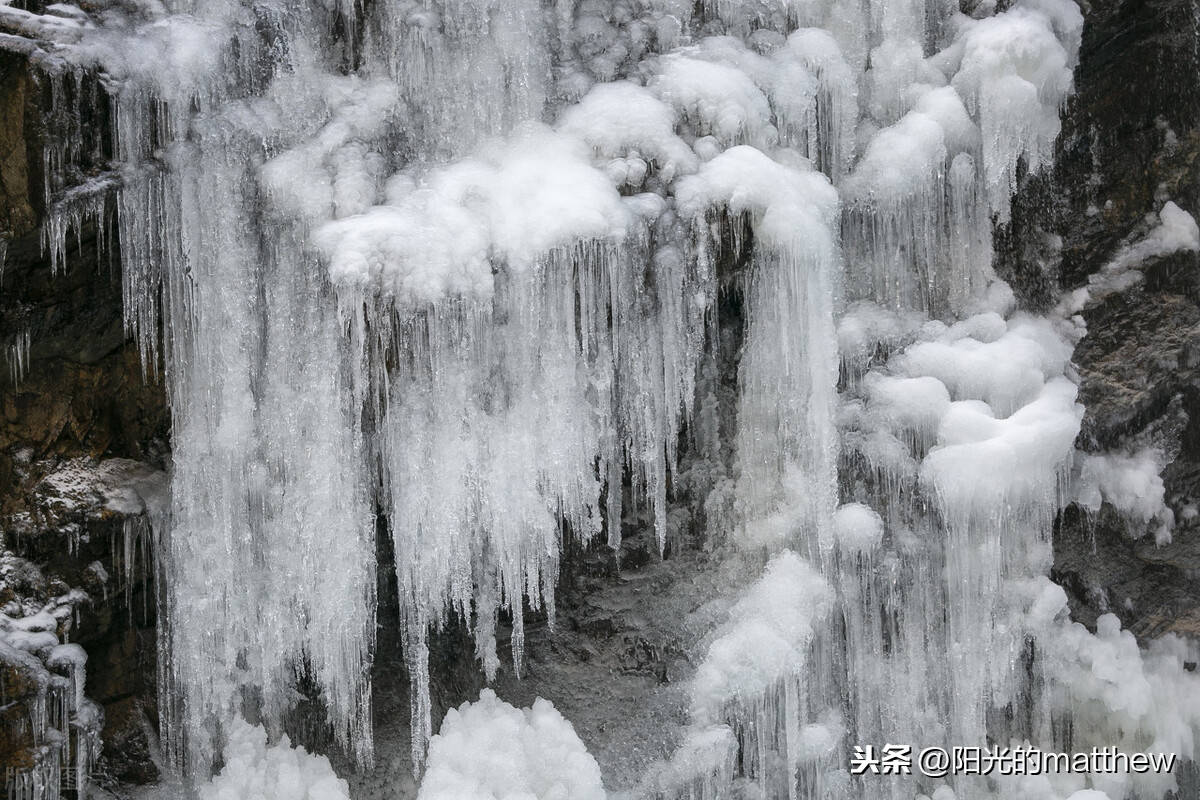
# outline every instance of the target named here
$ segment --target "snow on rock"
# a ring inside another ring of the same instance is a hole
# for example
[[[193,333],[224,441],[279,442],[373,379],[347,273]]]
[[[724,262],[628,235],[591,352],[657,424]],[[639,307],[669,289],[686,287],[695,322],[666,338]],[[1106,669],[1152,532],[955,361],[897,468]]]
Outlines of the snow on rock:
[[[1130,524],[1131,533],[1140,534],[1153,527],[1157,541],[1161,544],[1169,541],[1175,515],[1165,503],[1165,489],[1161,475],[1164,460],[1161,452],[1147,448],[1132,454],[1115,453],[1081,454],[1078,459],[1078,475],[1075,480],[1076,499],[1080,506],[1092,513],[1099,512],[1102,502],[1110,503]]]
[[[293,747],[285,735],[275,744],[269,744],[267,732],[260,726],[252,725],[239,717],[231,723],[222,752],[224,767],[208,782],[198,787],[199,800],[350,800],[348,783],[337,776],[327,757],[308,753],[303,747]]]
[[[447,711],[440,730],[429,742],[427,768],[418,793],[418,800],[602,800],[606,798],[599,767],[571,725],[548,701],[539,697],[530,709],[517,709],[497,697],[491,689],[483,689],[478,700]]]
[[[87,458],[78,458],[62,462],[46,473],[35,489],[35,499],[46,512],[67,519],[74,517],[99,518],[106,515],[134,516],[144,513],[158,513],[165,507],[167,500],[166,474],[141,462],[120,458],[106,459],[99,461]]]
[[[1200,230],[1194,217],[1182,209],[1174,201],[1167,201],[1159,212],[1157,225],[1139,241],[1121,251],[1105,269],[1116,269],[1131,266],[1158,257],[1181,251],[1193,252],[1200,251]]]
[[[87,654],[78,644],[60,642],[60,630],[65,639],[76,616],[76,607],[87,599],[81,591],[72,590],[29,614],[30,600],[8,599],[0,613],[0,673],[4,674],[2,694],[10,725],[16,720],[18,736],[8,739],[15,762],[7,774],[10,795],[33,800],[58,796],[68,777],[86,791],[100,747],[100,733],[104,726],[103,710],[84,696]],[[11,597],[13,586],[5,584],[19,560],[0,547],[0,584]]]
[[[1059,304],[1060,313],[1072,314],[1113,294],[1124,291],[1140,283],[1144,277],[1140,267],[1160,258],[1181,252],[1200,252],[1200,228],[1193,216],[1172,201],[1167,201],[1157,215],[1157,222],[1144,236],[1120,248],[1111,260],[1088,278],[1088,285],[1068,294]]]

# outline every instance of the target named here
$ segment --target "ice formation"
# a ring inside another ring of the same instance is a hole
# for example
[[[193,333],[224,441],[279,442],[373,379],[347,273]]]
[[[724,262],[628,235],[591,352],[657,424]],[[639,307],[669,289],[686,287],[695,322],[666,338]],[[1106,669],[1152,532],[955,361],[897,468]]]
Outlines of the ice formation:
[[[1165,490],[1161,474],[1163,466],[1163,454],[1149,447],[1132,454],[1112,453],[1080,455],[1077,466],[1079,473],[1075,483],[1078,503],[1081,508],[1093,514],[1099,511],[1103,503],[1108,503],[1127,520],[1133,533],[1141,534],[1153,529],[1157,543],[1169,543],[1171,530],[1174,524],[1174,513],[1165,505]]]
[[[224,766],[210,781],[199,787],[199,800],[339,800],[349,800],[349,790],[345,781],[337,776],[326,757],[307,753],[302,747],[292,747],[286,735],[277,743],[269,744],[267,732],[260,726],[251,725],[239,717],[232,721],[222,753]]]
[[[29,366],[31,342],[31,331],[27,328],[18,333],[8,345],[5,354],[9,369],[9,378],[13,386],[19,385],[26,375]]]
[[[32,764],[26,768],[5,770],[8,795],[19,800],[37,800],[58,797],[66,787],[88,787],[92,769],[100,754],[100,731],[103,726],[103,710],[85,696],[87,654],[80,645],[67,642],[76,607],[83,599],[79,592],[54,599],[41,608],[25,606],[11,599],[0,612],[0,702],[0,709],[24,706],[31,710],[27,720],[14,720],[11,714],[2,721],[6,741],[19,742],[28,738],[32,743]],[[11,569],[10,554],[0,549],[0,574]]]
[[[429,0],[277,5],[207,0],[38,16],[0,6],[8,25],[24,31],[58,94],[111,103],[117,151],[112,171],[74,188],[88,141],[69,123],[47,148],[48,252],[56,265],[66,257],[69,231],[117,213],[126,319],[149,372],[164,371],[174,424],[171,502],[153,515],[162,584],[162,717],[168,754],[203,781],[224,743],[226,768],[206,790],[213,797],[251,797],[273,779],[294,796],[344,797],[327,765],[278,739],[301,688],[321,705],[338,743],[362,765],[372,761],[370,673],[375,631],[375,512],[382,513],[397,559],[401,625],[411,687],[414,767],[430,756],[421,797],[603,797],[599,771],[570,726],[545,702],[520,712],[486,692],[433,729],[428,636],[454,616],[468,623],[486,676],[501,668],[496,626],[511,624],[512,668],[520,672],[526,608],[552,620],[563,537],[621,542],[622,521],[645,520],[666,550],[668,509],[682,447],[709,458],[708,535],[741,564],[764,569],[712,637],[692,683],[692,722],[677,752],[647,775],[641,788],[654,797],[842,798],[1085,798],[1170,788],[1170,775],[1136,785],[995,784],[963,778],[939,787],[845,771],[852,743],[971,744],[1019,739],[1065,748],[1064,729],[1192,754],[1197,709],[1165,700],[1196,681],[1182,671],[1185,643],[1167,640],[1145,655],[1106,618],[1096,635],[1068,622],[1048,574],[1053,515],[1069,499],[1161,522],[1161,484],[1146,455],[1075,457],[1081,413],[1069,356],[1083,331],[1078,318],[1024,314],[992,271],[992,222],[1007,220],[1020,164],[1034,171],[1050,162],[1083,25],[1071,0],[1024,0],[970,17],[945,2],[594,0]],[[1170,202],[1147,237],[1118,256],[1112,274],[1145,257],[1200,247],[1193,219]],[[740,309],[734,430],[719,430],[716,363],[727,358],[717,319],[723,295]]]
[[[448,711],[436,736],[429,742],[428,767],[417,799],[423,800],[605,800],[606,796],[599,768],[570,723],[546,700],[538,698],[530,709],[518,709],[499,699],[490,689],[483,689],[477,702],[468,702]]]

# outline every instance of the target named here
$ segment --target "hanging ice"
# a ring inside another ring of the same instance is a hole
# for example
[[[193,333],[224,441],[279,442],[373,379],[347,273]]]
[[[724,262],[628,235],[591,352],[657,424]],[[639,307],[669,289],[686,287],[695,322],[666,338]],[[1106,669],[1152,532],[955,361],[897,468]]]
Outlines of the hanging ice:
[[[1195,682],[1179,671],[1184,644],[1166,641],[1144,660],[1108,619],[1095,636],[1067,623],[1048,572],[1050,521],[1067,495],[1166,525],[1152,453],[1074,459],[1080,416],[1069,360],[1079,326],[1016,312],[1012,291],[991,273],[991,224],[1006,220],[1020,163],[1035,171],[1049,162],[1080,39],[1079,9],[1064,0],[1025,0],[974,20],[940,0],[921,2],[399,0],[282,6],[211,0],[164,9],[148,6],[39,26],[62,76],[78,67],[101,69],[114,111],[117,167],[101,184],[66,193],[80,133],[47,150],[48,190],[58,201],[44,234],[52,262],[62,261],[70,228],[104,213],[115,190],[127,326],[138,339],[147,371],[166,375],[174,423],[171,508],[155,520],[163,587],[163,720],[168,748],[203,778],[224,743],[227,770],[210,787],[245,793],[256,769],[320,797],[345,794],[324,764],[275,741],[304,686],[348,753],[370,762],[376,512],[383,514],[397,559],[401,625],[412,689],[414,765],[432,734],[429,633],[457,616],[473,630],[476,655],[489,679],[502,667],[496,626],[511,621],[513,670],[521,670],[525,610],[553,613],[562,537],[621,539],[622,526],[647,521],[663,551],[681,446],[709,457],[708,535],[747,573],[763,569],[714,636],[693,681],[693,721],[678,752],[647,775],[642,788],[661,797],[726,797],[735,785],[768,798],[912,798],[913,784],[847,775],[844,757],[851,742],[982,743],[990,736],[1053,743],[1062,719],[1188,751],[1199,714],[1186,703],[1161,724],[1152,719],[1157,697]],[[548,797],[569,783],[580,796],[603,796],[597,768],[569,727],[548,705],[520,713],[489,693],[449,715],[433,745],[423,796],[460,796],[481,770],[465,748],[481,736],[505,788]],[[1117,260],[1196,247],[1195,222],[1168,203],[1157,228]],[[1067,796],[1057,787],[959,781],[933,797]],[[716,364],[738,363],[734,431],[719,430]],[[720,293],[737,296],[745,321],[736,354],[721,352]],[[547,748],[579,768],[568,777],[539,770]],[[1113,685],[1114,664],[1143,676],[1134,689]],[[19,373],[29,346],[24,339],[8,359]],[[1027,712],[995,721],[1010,704]]]

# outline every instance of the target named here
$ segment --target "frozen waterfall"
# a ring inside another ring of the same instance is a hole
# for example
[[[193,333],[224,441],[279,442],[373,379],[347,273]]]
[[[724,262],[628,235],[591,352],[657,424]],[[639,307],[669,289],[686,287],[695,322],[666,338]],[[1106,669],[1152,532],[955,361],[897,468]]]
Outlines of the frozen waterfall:
[[[191,780],[205,782],[225,747],[223,786],[253,772],[237,748],[315,784],[308,798],[345,797],[324,761],[267,743],[241,717],[257,719],[276,742],[304,693],[317,698],[339,746],[362,767],[374,761],[371,672],[377,626],[400,626],[411,691],[412,769],[431,775],[421,797],[459,797],[492,779],[461,751],[493,741],[513,771],[492,797],[603,797],[598,768],[563,717],[545,703],[522,713],[491,695],[451,713],[433,745],[430,640],[455,619],[469,625],[479,666],[490,680],[506,659],[520,672],[525,613],[543,613],[553,626],[562,542],[602,537],[619,549],[624,516],[648,520],[661,554],[674,546],[670,512],[681,455],[709,461],[704,517],[713,548],[761,576],[731,592],[728,616],[707,638],[691,682],[690,721],[677,752],[627,792],[649,798],[1156,800],[1175,785],[1173,775],[949,777],[849,773],[853,746],[1031,744],[1053,751],[1113,745],[1193,756],[1200,682],[1182,666],[1195,647],[1171,638],[1146,653],[1108,617],[1095,635],[1067,618],[1065,593],[1049,580],[1053,516],[1074,498],[1118,500],[1120,475],[1142,475],[1149,488],[1124,504],[1169,535],[1153,460],[1075,458],[1081,414],[1070,358],[1084,325],[1066,304],[1044,316],[1024,312],[992,270],[992,225],[1007,220],[1018,174],[1050,164],[1079,46],[1083,18],[1072,0],[978,3],[969,15],[943,0],[376,0],[372,2],[165,0],[31,19],[58,104],[87,101],[81,86],[98,74],[114,130],[113,171],[55,207],[46,248],[57,255],[80,221],[115,205],[127,331],[137,339],[148,377],[162,373],[173,414],[171,504],[154,523],[162,594],[160,712],[166,756]],[[721,300],[736,293],[743,308],[733,404],[717,409]],[[376,530],[394,547],[401,616],[376,618]],[[78,131],[62,130],[46,154],[48,191],[79,151]],[[580,766],[561,781],[531,754],[540,748]],[[497,653],[497,627],[511,625],[511,655]]]

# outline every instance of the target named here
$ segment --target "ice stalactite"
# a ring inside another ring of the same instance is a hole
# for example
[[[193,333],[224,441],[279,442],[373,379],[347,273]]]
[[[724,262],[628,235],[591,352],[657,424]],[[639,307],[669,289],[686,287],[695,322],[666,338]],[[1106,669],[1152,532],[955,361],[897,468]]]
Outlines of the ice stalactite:
[[[522,122],[541,119],[552,91],[551,34],[541,3],[534,0],[386,0],[365,21],[364,74],[385,76],[396,83],[412,114],[404,134],[405,146],[420,158],[448,159],[461,156],[488,137],[506,134]]]
[[[741,534],[748,544],[776,549],[800,525],[821,539],[836,500],[836,431],[834,425],[835,388],[838,365],[833,315],[839,253],[835,229],[838,196],[825,178],[803,165],[793,169],[771,160],[757,150],[740,145],[707,162],[697,174],[681,181],[676,195],[681,213],[699,216],[709,207],[751,216],[755,241],[747,289],[749,317],[739,377],[737,502],[744,525]]]
[[[752,148],[720,150],[747,140],[765,147],[777,137],[769,116],[790,99],[767,91],[735,65],[755,63],[759,80],[770,79],[765,60],[733,41],[720,41],[697,53],[664,55],[645,88],[622,82],[598,85],[562,113],[555,130],[520,124],[504,144],[485,144],[452,165],[402,171],[384,181],[387,203],[358,216],[330,221],[317,230],[361,366],[360,394],[381,412],[385,502],[396,547],[414,702],[415,758],[430,732],[425,636],[450,610],[473,622],[479,656],[488,673],[495,669],[494,634],[497,607],[512,612],[514,661],[519,669],[523,603],[552,610],[558,539],[564,530],[587,538],[606,520],[610,544],[620,543],[623,474],[628,473],[634,502],[650,511],[660,548],[666,545],[667,484],[675,467],[676,443],[689,418],[696,370],[712,317],[714,245],[708,233],[709,212],[748,216],[766,244],[750,285],[763,297],[778,297],[776,309],[763,313],[762,360],[771,358],[772,336],[785,336],[791,359],[786,390],[827,435],[820,454],[810,458],[798,423],[783,433],[790,465],[823,476],[826,505],[833,498],[832,387],[837,367],[831,314],[836,267],[835,196],[826,179],[801,161],[789,167]],[[811,60],[833,75],[839,67],[830,41],[812,35]],[[736,184],[742,167],[753,170],[753,197],[743,198]],[[843,109],[827,96],[820,107],[841,125]],[[386,353],[398,353],[399,363],[385,375],[380,363]],[[808,50],[800,41],[787,53],[801,65]],[[809,97],[810,122],[816,126],[815,98]],[[812,221],[794,231],[797,213]],[[807,327],[795,325],[811,309]]]
[[[305,70],[315,58],[304,50],[315,20],[308,16],[258,20],[263,26],[278,25],[270,43],[255,35],[249,11],[214,3],[200,16],[181,15],[128,23],[142,40],[138,49],[121,48],[120,30],[100,30],[76,56],[97,61],[112,77],[117,158],[122,163],[117,197],[127,326],[138,339],[147,372],[164,369],[173,418],[172,500],[158,536],[163,599],[160,633],[164,648],[161,712],[168,754],[192,771],[206,773],[229,721],[243,708],[253,709],[275,731],[296,701],[295,685],[303,679],[317,688],[336,738],[362,762],[371,760],[369,670],[374,632],[374,545],[364,450],[333,296],[317,257],[304,246],[304,220],[277,225],[269,241],[256,228],[266,205],[256,166],[291,133],[309,130],[297,114],[302,103],[336,102],[356,88],[354,80],[318,79]],[[271,88],[253,99],[246,95],[265,83]],[[275,61],[286,42],[291,61]]]
[[[168,744],[200,771],[215,751],[222,725],[248,704],[276,728],[298,675],[313,678],[343,743],[368,758],[366,672],[371,642],[370,465],[379,463],[379,498],[395,542],[413,689],[416,759],[430,731],[425,637],[452,612],[473,619],[480,661],[492,673],[497,610],[511,612],[518,669],[523,605],[552,607],[560,535],[592,536],[606,520],[610,544],[620,543],[625,475],[665,548],[667,493],[679,436],[688,424],[698,362],[712,323],[715,282],[709,214],[747,215],[763,242],[747,287],[761,302],[746,379],[792,397],[805,422],[781,422],[762,406],[763,436],[776,435],[795,481],[817,474],[825,485],[807,516],[815,526],[832,506],[832,307],[837,255],[833,189],[799,157],[773,151],[783,135],[837,180],[853,156],[853,89],[835,40],[817,31],[801,32],[761,56],[734,39],[699,37],[697,47],[676,52],[692,25],[691,9],[670,4],[542,9],[540,4],[400,3],[336,23],[362,35],[326,57],[331,18],[317,9],[286,15],[217,3],[148,18],[115,17],[72,44],[71,58],[103,68],[112,87],[126,316],[149,371],[165,368],[175,426],[172,508],[163,526],[164,644],[170,655],[163,714]],[[745,203],[735,184],[740,163],[754,169],[757,196]],[[819,210],[800,232],[787,230],[811,189]],[[776,336],[790,359],[782,380],[770,373]],[[810,453],[801,441],[806,421],[820,424],[822,445]],[[359,65],[351,77],[332,76],[339,57]],[[760,472],[771,466],[767,443],[753,460]],[[358,422],[364,413],[376,433],[366,440]],[[718,155],[743,142],[762,149]],[[555,104],[556,129],[539,124]],[[127,33],[139,36],[138,49],[122,48]],[[318,529],[339,547],[318,548]],[[336,584],[351,601],[328,597]]]
[[[658,195],[621,198],[610,174],[592,165],[592,150],[577,139],[531,124],[503,147],[485,148],[474,158],[431,170],[418,186],[405,174],[388,180],[389,204],[317,230],[362,367],[360,397],[379,398],[384,504],[396,548],[417,731],[430,734],[424,636],[452,610],[474,621],[480,659],[490,675],[496,668],[493,629],[497,607],[512,611],[514,662],[520,667],[522,604],[552,611],[559,539],[564,527],[574,535],[588,538],[602,528],[601,481],[612,480],[606,509],[612,537],[619,537],[621,475],[627,463],[637,498],[646,500],[665,545],[666,478],[702,339],[707,290],[695,260],[672,248],[652,248],[657,229],[671,232]],[[649,134],[691,154],[670,131],[652,128]],[[389,375],[379,362],[385,352],[398,354]],[[424,744],[419,734],[413,739],[418,759]]]
[[[1017,163],[1046,164],[1078,44],[1079,13],[1067,5],[1019,7],[979,22],[958,18],[945,31],[944,49],[931,55],[900,41],[885,41],[873,50],[864,103],[866,144],[842,184],[846,299],[837,335],[847,391],[836,414],[846,447],[841,498],[858,501],[824,513],[822,527],[804,526],[801,501],[779,502],[784,513],[768,517],[774,546],[804,547],[816,569],[802,583],[828,586],[841,613],[827,620],[818,613],[808,649],[767,641],[734,649],[753,653],[769,675],[747,668],[726,671],[738,691],[722,722],[733,723],[743,772],[767,797],[912,797],[912,780],[873,776],[849,779],[839,758],[799,765],[793,740],[764,738],[764,731],[822,731],[830,752],[848,753],[850,743],[1034,741],[1062,749],[1061,721],[1094,703],[1122,709],[1132,698],[1070,697],[1072,658],[1097,658],[1097,675],[1108,674],[1103,653],[1124,639],[1107,621],[1098,638],[1068,624],[1049,588],[1037,594],[1050,565],[1049,533],[1056,511],[1067,501],[1080,417],[1069,359],[1082,330],[1076,321],[1014,314],[1011,291],[991,274],[991,217],[1005,219]],[[1065,796],[1084,785],[1063,781],[985,783],[961,776],[939,790],[942,797]],[[754,297],[741,377],[741,431],[755,425],[745,403],[766,397],[779,409],[797,395],[747,383],[754,361],[753,324],[762,300]],[[699,767],[675,794],[730,792],[737,781]],[[1155,661],[1147,697],[1183,679],[1183,655]],[[1113,501],[1146,519],[1158,512],[1152,488],[1133,499],[1119,497],[1107,478]],[[693,691],[700,702],[723,658],[720,637],[698,674]],[[732,631],[772,625],[769,610],[746,617],[737,606],[731,614]],[[1164,742],[1193,723],[1183,709],[1154,733]],[[1088,461],[1083,486],[1103,485],[1107,462]],[[1169,780],[1120,785],[1120,791],[1161,791]],[[821,441],[810,418],[802,444],[811,454]],[[753,449],[739,445],[739,467],[745,476]],[[800,670],[806,675],[804,701],[791,687]],[[1147,468],[1113,460],[1112,467],[1141,475]],[[697,735],[714,721],[697,711]],[[1006,723],[997,709],[1024,709]],[[785,420],[801,419],[804,411],[789,408]],[[798,486],[818,487],[810,473]],[[738,728],[739,717],[760,721]]]
[[[9,370],[10,383],[14,386],[18,386],[26,376],[29,368],[30,355],[32,340],[32,333],[29,328],[25,328],[16,334],[6,348],[5,355]]]

